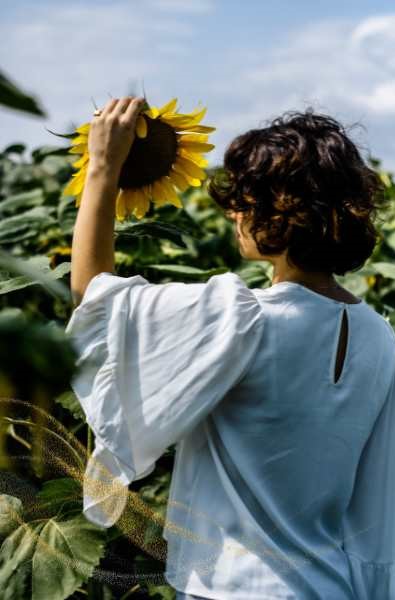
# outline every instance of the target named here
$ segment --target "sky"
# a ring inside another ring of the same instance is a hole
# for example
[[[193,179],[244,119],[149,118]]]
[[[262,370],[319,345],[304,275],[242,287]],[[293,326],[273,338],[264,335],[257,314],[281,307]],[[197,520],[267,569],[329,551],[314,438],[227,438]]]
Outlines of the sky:
[[[387,0],[245,0],[36,0],[0,0],[0,69],[14,82],[37,98],[47,113],[47,118],[43,119],[0,107],[0,150],[12,143],[25,142],[29,151],[43,145],[67,145],[67,141],[49,134],[45,128],[61,133],[70,133],[77,125],[92,120],[93,98],[98,107],[103,107],[111,97],[145,94],[151,105],[158,106],[177,96],[179,112],[189,112],[198,107],[208,107],[203,123],[218,128],[209,138],[216,148],[206,155],[210,166],[222,164],[224,152],[234,137],[252,128],[264,127],[286,111],[303,111],[309,107],[322,114],[330,115],[350,129],[350,135],[365,159],[370,155],[381,160],[384,169],[395,173],[395,5]]]

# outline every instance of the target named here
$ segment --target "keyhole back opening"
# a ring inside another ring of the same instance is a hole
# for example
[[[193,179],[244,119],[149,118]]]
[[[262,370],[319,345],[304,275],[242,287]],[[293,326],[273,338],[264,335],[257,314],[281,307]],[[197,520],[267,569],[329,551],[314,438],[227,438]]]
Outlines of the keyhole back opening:
[[[333,375],[333,382],[334,384],[338,383],[340,379],[343,372],[346,355],[348,346],[349,328],[347,310],[343,307],[342,315],[340,333],[337,340],[337,349],[336,356],[335,367]]]

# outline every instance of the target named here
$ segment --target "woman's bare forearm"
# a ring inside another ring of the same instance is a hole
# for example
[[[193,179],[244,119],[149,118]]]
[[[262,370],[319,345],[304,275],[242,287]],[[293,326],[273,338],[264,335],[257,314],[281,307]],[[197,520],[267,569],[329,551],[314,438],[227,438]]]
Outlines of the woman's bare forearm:
[[[122,167],[129,153],[135,138],[135,132],[138,115],[146,100],[141,97],[125,97],[120,100],[114,98],[109,101],[99,115],[94,117],[90,125],[88,142],[89,156],[89,164],[82,197],[74,229],[72,246],[71,285],[72,298],[75,306],[79,304],[91,279],[102,271],[114,272],[114,228],[116,199],[119,191],[118,183]]]
[[[74,307],[80,303],[87,287],[92,278],[103,271],[110,272],[115,272],[114,253],[114,233],[115,203],[118,191],[116,174],[112,175],[104,168],[92,167],[88,171],[73,234],[71,269],[71,291]]]

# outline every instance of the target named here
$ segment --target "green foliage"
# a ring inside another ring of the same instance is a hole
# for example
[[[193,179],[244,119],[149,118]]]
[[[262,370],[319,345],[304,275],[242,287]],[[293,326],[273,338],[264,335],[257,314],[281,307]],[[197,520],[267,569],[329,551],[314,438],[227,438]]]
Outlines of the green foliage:
[[[1,532],[4,538],[0,547],[0,597],[5,599],[24,600],[30,596],[33,600],[65,600],[83,583],[89,580],[104,554],[105,550],[106,535],[103,529],[91,523],[81,514],[66,518],[55,516],[25,521],[21,502],[13,496],[3,495],[0,499],[0,505],[6,509],[11,518],[7,526],[3,525]],[[41,494],[41,500],[56,507],[70,485],[63,482],[48,482]]]
[[[12,384],[17,397],[31,400],[33,392],[39,387],[44,386],[49,394],[55,393],[59,394],[67,385],[75,369],[76,352],[70,345],[62,327],[52,321],[40,322],[33,321],[29,316],[19,309],[7,308],[0,312],[0,373],[4,373]],[[52,359],[56,355],[56,362]]]
[[[58,515],[81,510],[81,484],[77,481],[69,477],[64,477],[53,480],[49,480],[43,483],[42,489],[38,492],[35,499],[37,503],[35,509],[36,510]]]
[[[0,104],[16,110],[27,112],[39,116],[46,116],[44,111],[39,105],[37,100],[21,91],[13,82],[2,73],[0,71]]]
[[[63,406],[66,410],[70,412],[75,419],[79,419],[85,421],[85,415],[79,402],[73,391],[67,390],[55,399],[55,402]]]
[[[47,292],[55,296],[69,300],[70,293],[67,287],[56,282],[57,279],[61,279],[64,275],[69,273],[71,268],[71,263],[65,262],[57,266],[55,269],[51,270],[49,265],[50,259],[46,256],[34,256],[23,261],[0,251],[0,277],[0,294],[4,294],[36,284],[41,284]]]

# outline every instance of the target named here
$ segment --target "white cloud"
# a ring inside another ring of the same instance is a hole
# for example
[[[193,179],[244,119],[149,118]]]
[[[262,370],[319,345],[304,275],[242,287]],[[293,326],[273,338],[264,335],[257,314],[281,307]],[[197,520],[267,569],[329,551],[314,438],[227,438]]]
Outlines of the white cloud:
[[[264,126],[264,122],[288,110],[305,110],[310,104],[316,111],[329,114],[347,125],[360,121],[369,129],[359,138],[359,130],[353,130],[353,140],[364,145],[369,149],[374,142],[380,158],[380,147],[384,147],[383,137],[388,140],[390,124],[395,113],[395,14],[381,17],[368,18],[358,22],[338,19],[322,22],[315,22],[297,31],[282,33],[281,44],[267,49],[249,49],[238,57],[238,48],[232,55],[222,71],[222,76],[213,83],[211,90],[220,98],[224,107],[230,95],[232,100],[225,114],[215,115],[214,120],[221,132],[219,146],[223,147],[236,135],[250,128]],[[387,155],[387,168],[395,168],[395,150],[387,141],[386,150],[391,146],[391,155]]]
[[[59,132],[70,130],[70,124],[89,120],[93,108],[91,96],[100,107],[108,101],[108,93],[115,97],[131,93],[143,93],[143,86],[149,98],[154,98],[158,104],[168,101],[168,95],[174,95],[169,82],[180,73],[174,71],[174,56],[178,53],[184,60],[188,60],[190,39],[198,32],[198,24],[191,18],[181,18],[175,11],[176,6],[167,14],[165,2],[161,5],[145,0],[141,4],[125,2],[97,4],[93,7],[74,3],[55,6],[50,4],[36,7],[34,11],[21,12],[13,24],[0,23],[0,50],[2,57],[2,70],[25,90],[36,94],[49,114],[49,119],[45,121],[0,107],[0,123],[3,140],[26,139],[33,146],[59,143],[59,138],[54,138],[44,130],[44,126]],[[196,13],[208,10],[210,2],[191,1]]]
[[[51,115],[46,122],[9,111],[0,110],[0,125],[5,142],[28,140],[32,147],[60,142],[45,131],[44,126],[59,132],[70,130],[71,124],[85,121],[92,111],[91,95],[100,107],[108,100],[107,92],[116,97],[132,91],[142,93],[142,83],[149,98],[160,104],[175,96],[179,98],[179,111],[186,112],[195,108],[200,100],[208,109],[204,122],[218,128],[211,137],[216,149],[207,156],[211,165],[221,162],[224,150],[233,137],[251,128],[264,126],[265,122],[287,110],[304,110],[309,104],[318,111],[330,114],[347,125],[359,120],[368,127],[366,145],[395,169],[394,131],[391,126],[395,109],[395,14],[370,17],[359,21],[343,19],[316,21],[294,31],[279,30],[275,43],[269,46],[256,37],[245,45],[226,43],[226,28],[219,17],[218,36],[224,40],[215,54],[202,47],[201,32],[202,20],[218,6],[214,0],[145,0],[141,3],[133,2],[133,12],[129,3],[121,1],[90,7],[72,4],[30,11],[11,27],[0,23],[0,49],[4,70],[26,90],[36,92]]]
[[[285,89],[304,89],[310,97],[316,97],[328,105],[342,105],[348,109],[366,109],[374,113],[391,115],[395,113],[395,105],[393,101],[394,87],[395,25],[395,15],[392,16],[369,18],[356,25],[347,21],[316,24],[295,34],[280,51],[274,51],[269,58],[267,65],[249,70],[245,77],[257,85],[270,84],[282,85]]]

